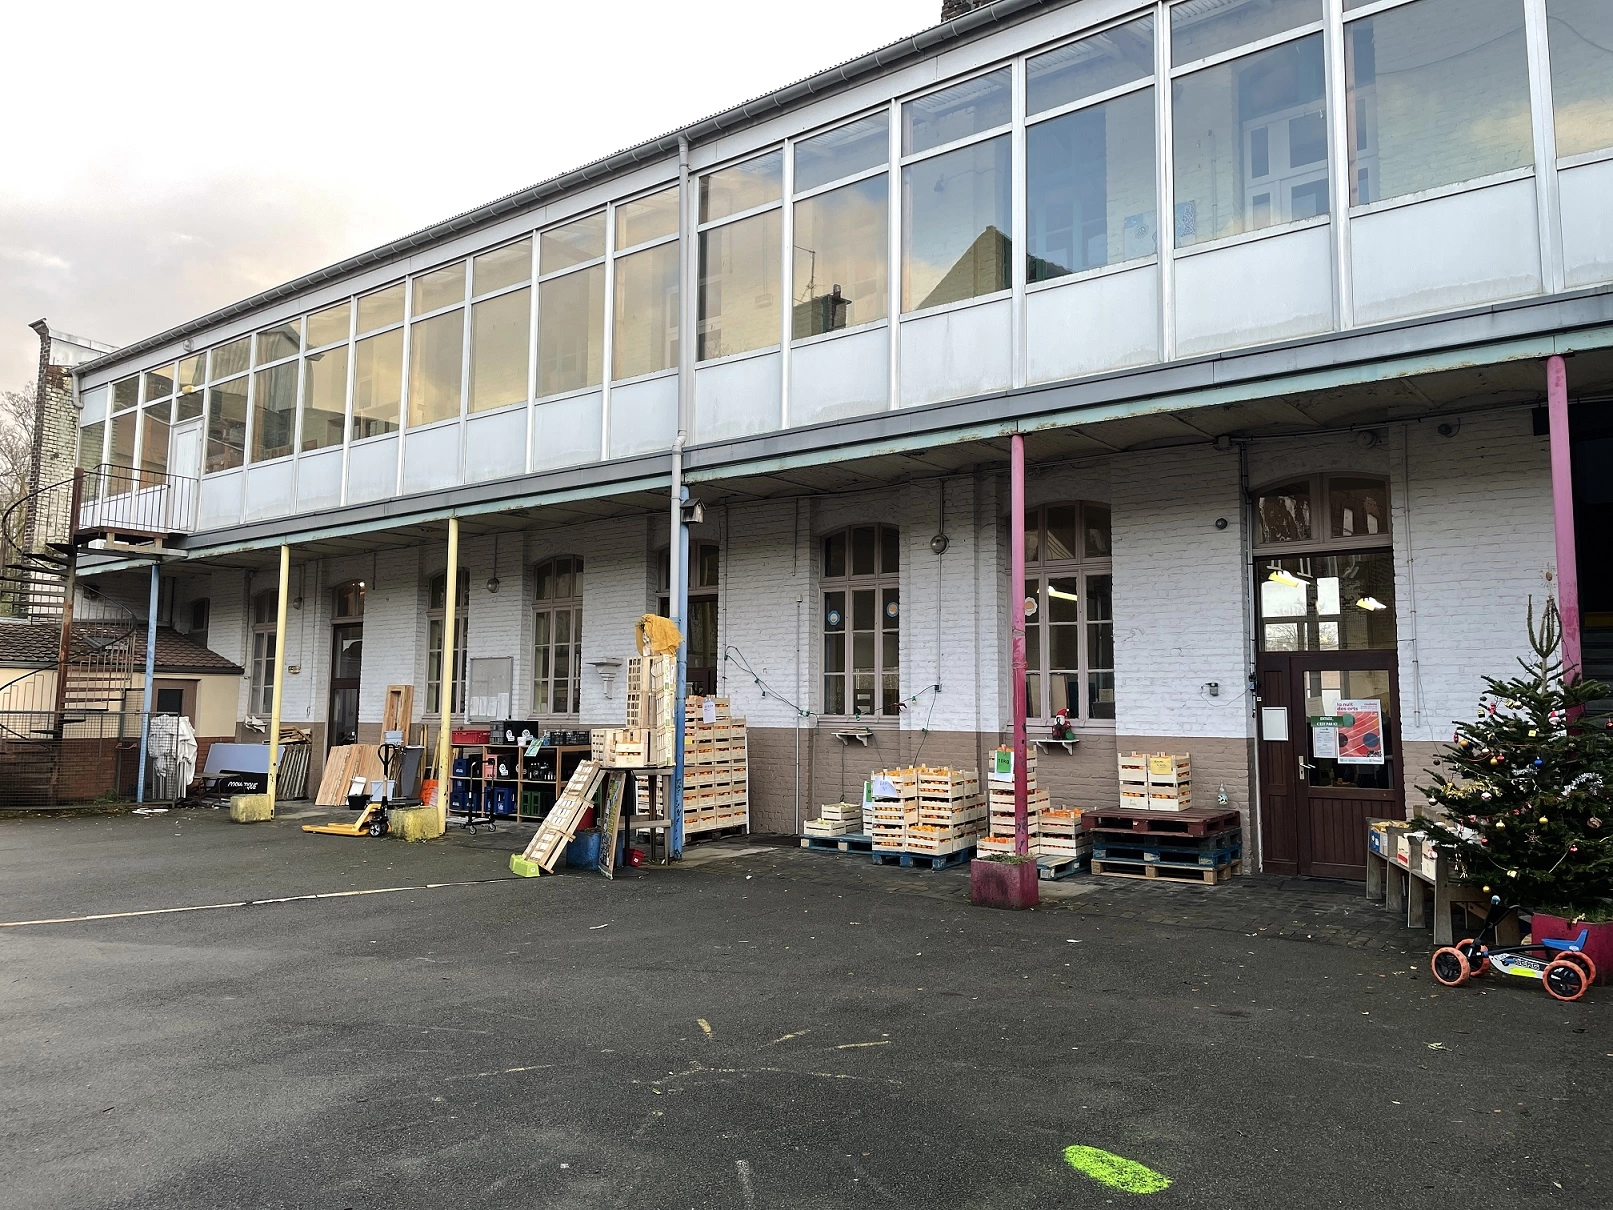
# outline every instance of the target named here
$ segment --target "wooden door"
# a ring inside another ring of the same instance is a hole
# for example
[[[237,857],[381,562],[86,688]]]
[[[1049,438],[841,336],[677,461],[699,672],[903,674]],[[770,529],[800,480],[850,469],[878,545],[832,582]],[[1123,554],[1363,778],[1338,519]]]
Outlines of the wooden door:
[[[357,738],[359,693],[361,680],[363,635],[363,624],[341,624],[333,627],[329,723],[327,730],[327,747],[354,744]]]
[[[1404,817],[1404,796],[1400,752],[1397,660],[1391,651],[1264,654],[1259,665],[1262,717],[1261,761],[1263,837],[1266,867],[1270,872],[1364,880],[1366,820]],[[1277,709],[1287,711],[1287,730],[1282,738],[1271,738],[1280,730]]]

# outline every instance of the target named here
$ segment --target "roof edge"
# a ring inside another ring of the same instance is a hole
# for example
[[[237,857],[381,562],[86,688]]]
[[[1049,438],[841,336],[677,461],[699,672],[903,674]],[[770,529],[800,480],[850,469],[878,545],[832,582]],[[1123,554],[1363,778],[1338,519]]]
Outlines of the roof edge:
[[[496,199],[465,212],[125,346],[72,368],[74,376],[110,368],[165,345],[274,303],[410,253],[417,252],[598,181],[613,177],[655,159],[675,154],[681,138],[697,144],[843,89],[876,72],[887,70],[952,42],[1021,20],[1035,11],[1063,6],[1073,0],[995,0],[986,6],[886,45],[844,63],[671,132]]]

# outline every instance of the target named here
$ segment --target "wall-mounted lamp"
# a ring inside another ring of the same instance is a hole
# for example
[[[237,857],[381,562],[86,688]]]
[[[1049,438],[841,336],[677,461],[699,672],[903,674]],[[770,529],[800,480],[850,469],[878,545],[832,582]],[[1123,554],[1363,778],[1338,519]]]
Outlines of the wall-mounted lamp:
[[[950,540],[947,534],[942,533],[938,533],[929,541],[930,548],[934,554],[938,556],[943,555],[950,545]]]
[[[495,594],[499,591],[500,581],[498,577],[494,575],[487,580],[486,585],[487,591],[491,594]]]
[[[303,597],[297,596],[291,603],[292,608],[295,610],[301,610],[303,606]]]
[[[1227,529],[1229,524],[1228,519],[1223,517],[1216,520],[1214,524],[1216,529],[1219,531],[1223,531]]]
[[[1220,693],[1220,683],[1212,681],[1205,684],[1205,689],[1210,697],[1218,697]]]
[[[608,699],[612,697],[614,683],[622,663],[621,659],[613,658],[609,658],[601,660],[591,661],[592,666],[596,669],[601,681],[604,696]]]

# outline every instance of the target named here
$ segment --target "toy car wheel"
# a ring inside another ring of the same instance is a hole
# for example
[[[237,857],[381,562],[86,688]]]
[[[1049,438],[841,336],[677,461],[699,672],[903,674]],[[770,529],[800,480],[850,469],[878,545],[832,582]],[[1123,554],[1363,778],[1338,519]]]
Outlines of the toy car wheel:
[[[1468,958],[1471,976],[1476,977],[1482,976],[1488,972],[1490,965],[1487,953],[1482,947],[1478,947],[1473,938],[1467,938],[1459,942],[1455,948],[1461,950]]]
[[[379,837],[384,834],[385,825],[378,821],[369,824],[367,830],[370,837]]]
[[[1443,985],[1449,987],[1459,987],[1468,981],[1472,973],[1467,956],[1458,947],[1442,947],[1435,952],[1431,961],[1431,968],[1434,978]]]
[[[1559,1000],[1569,1002],[1578,1000],[1586,993],[1589,983],[1582,968],[1574,962],[1560,957],[1547,965],[1542,976],[1542,981],[1547,993]]]
[[[1598,974],[1597,968],[1592,958],[1580,951],[1567,951],[1561,953],[1558,960],[1570,962],[1579,967],[1585,975],[1587,984],[1595,984]]]

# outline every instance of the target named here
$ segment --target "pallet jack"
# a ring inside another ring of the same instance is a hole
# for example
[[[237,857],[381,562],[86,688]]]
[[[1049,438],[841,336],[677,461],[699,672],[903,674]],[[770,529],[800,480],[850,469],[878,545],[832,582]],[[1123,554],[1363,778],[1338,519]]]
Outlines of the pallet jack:
[[[408,747],[391,741],[395,733],[389,733],[388,740],[377,748],[384,777],[365,785],[363,778],[354,778],[354,785],[360,787],[348,795],[348,807],[361,813],[353,823],[333,822],[301,825],[304,832],[329,835],[383,837],[390,831],[387,812],[390,807],[419,805],[420,777],[424,754],[424,747]],[[393,787],[396,797],[389,796],[388,786]]]

